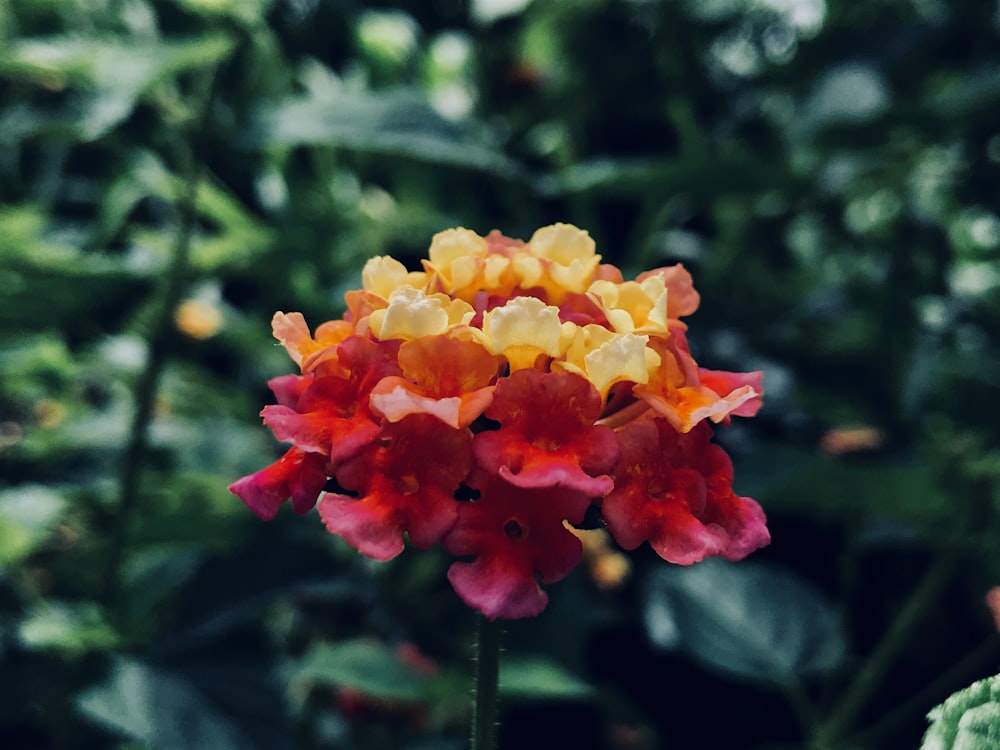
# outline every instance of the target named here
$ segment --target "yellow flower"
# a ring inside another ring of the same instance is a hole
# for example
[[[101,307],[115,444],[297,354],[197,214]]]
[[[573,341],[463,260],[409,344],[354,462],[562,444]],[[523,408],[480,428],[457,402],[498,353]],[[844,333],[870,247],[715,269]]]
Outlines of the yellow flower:
[[[510,300],[506,305],[485,313],[483,327],[487,345],[492,353],[502,355],[507,358],[511,371],[533,366],[539,355],[558,356],[561,352],[560,344],[562,328],[558,308],[548,305],[535,297],[520,297]]]
[[[400,287],[405,286],[417,288],[423,288],[426,283],[426,274],[422,272],[409,272],[401,262],[389,256],[378,256],[368,260],[362,271],[362,281],[364,290],[375,294],[384,299],[388,300],[393,291]]]
[[[564,327],[564,342],[565,360],[552,363],[553,369],[566,370],[582,375],[591,381],[602,395],[606,396],[611,387],[616,383],[626,381],[637,383],[648,383],[650,370],[655,370],[659,363],[659,356],[647,346],[649,335],[619,334],[597,325],[577,326],[567,323]]]
[[[634,331],[665,332],[668,326],[667,312],[668,306],[668,292],[663,279],[658,276],[650,276],[641,282],[629,281],[620,284],[603,280],[593,281],[587,292],[599,303],[612,326],[620,333],[630,333]]]
[[[369,329],[379,339],[404,339],[409,340],[443,333],[454,327],[468,325],[474,315],[473,307],[461,300],[453,300],[445,294],[428,294],[410,286],[401,286],[390,294],[387,308],[373,311],[368,320]]]

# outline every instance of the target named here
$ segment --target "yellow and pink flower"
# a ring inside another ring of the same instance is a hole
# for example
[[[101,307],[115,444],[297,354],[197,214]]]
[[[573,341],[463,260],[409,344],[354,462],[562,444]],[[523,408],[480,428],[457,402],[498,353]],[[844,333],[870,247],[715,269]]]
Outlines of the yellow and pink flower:
[[[229,487],[261,518],[272,519],[287,498],[300,514],[316,505],[327,528],[372,559],[386,560],[400,553],[408,542],[421,549],[439,544],[456,557],[447,577],[464,602],[493,619],[536,616],[548,599],[540,585],[564,578],[579,562],[583,547],[572,531],[596,507],[617,543],[630,550],[646,542],[666,561],[687,565],[712,555],[737,560],[770,541],[760,505],[732,492],[732,463],[712,438],[712,425],[754,415],[761,405],[761,374],[712,371],[699,367],[689,351],[684,321],[700,304],[689,273],[680,264],[651,271],[625,282],[618,268],[602,262],[588,233],[565,223],[538,229],[527,243],[495,232],[483,237],[467,229],[451,229],[434,236],[422,270],[414,272],[388,256],[370,259],[362,274],[363,288],[346,294],[348,312],[339,320],[325,322],[312,334],[300,313],[276,313],[272,329],[301,371],[269,382],[277,402],[261,411],[265,424],[291,448],[274,464]]]

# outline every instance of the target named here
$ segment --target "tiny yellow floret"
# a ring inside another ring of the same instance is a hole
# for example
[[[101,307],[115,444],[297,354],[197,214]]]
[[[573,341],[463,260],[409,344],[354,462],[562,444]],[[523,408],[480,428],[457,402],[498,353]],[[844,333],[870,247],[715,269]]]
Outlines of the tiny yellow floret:
[[[547,258],[561,265],[567,266],[576,261],[588,261],[595,256],[596,244],[587,231],[578,228],[572,225],[563,223],[557,223],[536,230],[529,242],[532,252],[539,257]]]
[[[560,355],[561,325],[558,308],[548,305],[535,297],[519,297],[509,301],[504,305],[485,314],[483,328],[491,353],[505,355],[512,370],[531,367],[540,353],[554,357]]]
[[[419,288],[423,286],[425,278],[425,274],[421,272],[409,272],[401,262],[389,256],[380,256],[369,259],[362,270],[362,281],[364,290],[368,291],[388,300],[394,290],[405,285]]]
[[[387,308],[373,312],[369,321],[369,325],[373,333],[382,340],[395,338],[412,339],[444,333],[449,327],[468,323],[474,313],[471,307],[460,300],[450,300],[445,294],[426,295],[423,291],[404,285],[391,294]]]
[[[588,377],[602,395],[606,395],[611,386],[620,381],[627,381],[635,383],[648,383],[649,376],[646,345],[649,339],[647,335],[639,335],[628,333],[615,336],[587,354],[584,358],[586,372]]]

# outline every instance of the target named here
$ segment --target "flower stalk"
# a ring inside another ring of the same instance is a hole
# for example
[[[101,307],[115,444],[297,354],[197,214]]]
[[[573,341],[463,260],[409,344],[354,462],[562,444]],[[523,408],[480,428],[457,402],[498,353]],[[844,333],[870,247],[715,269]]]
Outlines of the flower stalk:
[[[502,630],[500,622],[477,613],[476,672],[474,691],[474,708],[472,728],[472,750],[495,750],[497,734],[498,697],[499,681],[499,658]]]
[[[118,597],[121,587],[122,568],[128,548],[130,528],[138,509],[142,474],[148,452],[148,427],[152,420],[157,391],[167,358],[166,354],[174,323],[174,310],[180,302],[188,282],[191,249],[197,214],[197,196],[202,177],[202,168],[194,141],[206,123],[214,90],[215,74],[213,70],[205,76],[198,107],[183,133],[184,138],[179,147],[180,175],[175,203],[177,226],[168,267],[161,287],[147,338],[148,358],[135,389],[133,414],[127,443],[123,454],[118,505],[110,535],[110,546],[105,569],[103,601],[111,606]]]

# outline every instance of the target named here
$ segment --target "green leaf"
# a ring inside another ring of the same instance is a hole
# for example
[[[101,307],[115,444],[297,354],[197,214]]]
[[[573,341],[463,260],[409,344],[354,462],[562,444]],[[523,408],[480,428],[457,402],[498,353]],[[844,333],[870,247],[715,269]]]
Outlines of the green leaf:
[[[552,660],[541,657],[514,657],[500,659],[500,690],[504,697],[531,700],[579,700],[591,697],[593,690],[591,686]]]
[[[90,719],[119,732],[130,739],[139,741],[156,750],[239,750],[271,747],[274,738],[258,734],[207,696],[196,683],[182,674],[158,669],[136,660],[118,659],[105,682],[84,692],[78,697],[77,706]],[[238,690],[244,686],[233,681],[229,688]]]
[[[955,693],[927,714],[931,724],[923,739],[920,750],[1000,750],[1000,674],[976,682],[966,688]]]
[[[687,568],[661,567],[649,582],[644,615],[647,632],[653,643],[665,648],[681,648],[705,664],[738,677],[787,684],[807,674],[830,670],[838,665],[845,653],[845,644],[836,613],[815,588],[787,572],[750,562],[735,564],[711,559]]]
[[[21,560],[42,544],[66,509],[67,499],[53,489],[39,485],[23,485],[0,492],[0,566],[8,566]]]
[[[859,461],[848,458],[833,458],[797,448],[786,448],[775,451],[768,447],[750,460],[744,461],[746,471],[736,473],[742,482],[745,477],[750,485],[740,490],[752,494],[756,489],[764,504],[770,508],[831,512],[846,518],[887,518],[920,528],[930,527],[953,514],[950,495],[942,489],[932,465],[911,463],[897,465]],[[762,471],[767,467],[779,467],[771,472],[770,481],[757,483],[768,475]]]
[[[105,620],[102,610],[93,602],[72,603],[49,599],[37,606],[19,623],[18,636],[22,646],[32,650],[53,650],[72,656],[95,650],[107,650],[114,647],[118,640],[117,634]]]
[[[76,113],[74,126],[85,141],[101,137],[130,114],[138,98],[156,84],[184,71],[214,65],[227,56],[235,45],[234,39],[221,32],[196,37],[169,41],[141,40],[113,41],[103,38],[60,36],[17,40],[0,55],[0,75],[34,80],[50,88],[77,86],[88,89],[88,94],[78,100],[80,111]]]
[[[422,701],[426,696],[426,679],[404,664],[390,647],[377,641],[363,638],[317,645],[305,654],[295,669],[295,677],[299,679],[351,688],[377,699],[405,701]]]
[[[311,97],[292,99],[260,109],[250,136],[250,145],[332,145],[357,151],[404,156],[422,161],[481,170],[512,177],[518,169],[486,136],[444,118],[436,112],[422,93],[409,87],[380,91],[327,90]]]

